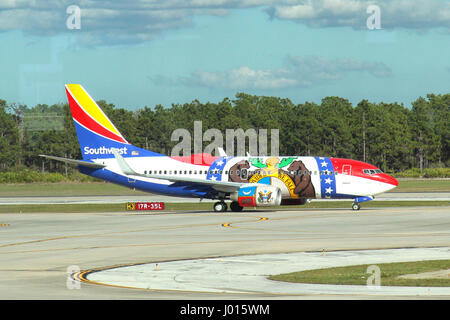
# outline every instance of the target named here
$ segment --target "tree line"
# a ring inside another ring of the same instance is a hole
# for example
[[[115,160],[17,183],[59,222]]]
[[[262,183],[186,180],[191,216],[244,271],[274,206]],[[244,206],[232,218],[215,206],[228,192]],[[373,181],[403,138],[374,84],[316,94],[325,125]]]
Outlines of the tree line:
[[[174,130],[184,128],[193,133],[194,121],[201,120],[203,132],[211,128],[218,129],[225,134],[226,129],[268,129],[279,129],[279,155],[315,155],[356,159],[374,164],[386,172],[397,172],[412,168],[448,167],[450,162],[450,128],[449,124],[450,94],[429,94],[414,101],[410,108],[398,103],[374,103],[364,99],[354,106],[346,99],[339,97],[325,97],[320,103],[308,102],[296,104],[284,98],[237,93],[233,100],[226,98],[217,103],[194,101],[183,104],[172,104],[170,108],[158,105],[153,108],[146,107],[133,111],[115,106],[103,100],[98,101],[99,105],[129,142],[139,147],[170,155],[172,148],[180,141],[171,141],[171,135]],[[24,167],[39,170],[64,173],[71,169],[63,164],[42,159],[38,154],[45,154],[73,158],[81,158],[80,151],[73,122],[68,104],[57,104],[51,105],[39,104],[33,107],[8,102],[0,99],[0,171],[19,170]],[[212,142],[203,140],[204,148]]]

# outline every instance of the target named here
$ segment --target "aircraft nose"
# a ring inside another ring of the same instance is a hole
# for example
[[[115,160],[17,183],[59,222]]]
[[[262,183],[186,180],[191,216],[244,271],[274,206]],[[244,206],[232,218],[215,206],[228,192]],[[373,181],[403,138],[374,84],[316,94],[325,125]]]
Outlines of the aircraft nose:
[[[387,183],[393,186],[393,187],[397,187],[399,183],[398,182],[395,178],[387,174],[381,174],[379,175],[382,181],[382,182]]]
[[[385,187],[382,189],[384,189],[383,192],[385,192],[393,189],[398,186],[398,181],[393,177],[389,175],[383,173],[378,175],[379,179],[379,181],[383,182]]]

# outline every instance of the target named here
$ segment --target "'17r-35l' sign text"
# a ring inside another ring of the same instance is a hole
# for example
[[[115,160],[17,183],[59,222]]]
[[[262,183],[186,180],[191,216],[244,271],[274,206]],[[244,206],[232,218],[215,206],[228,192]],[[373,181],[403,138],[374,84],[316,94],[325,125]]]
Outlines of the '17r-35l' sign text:
[[[150,210],[164,210],[164,202],[128,202],[126,206],[126,209],[130,211]]]

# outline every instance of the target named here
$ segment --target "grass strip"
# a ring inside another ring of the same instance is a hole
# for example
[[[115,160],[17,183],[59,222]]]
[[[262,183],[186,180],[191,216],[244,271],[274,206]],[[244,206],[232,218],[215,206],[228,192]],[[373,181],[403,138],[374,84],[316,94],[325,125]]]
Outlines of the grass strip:
[[[165,211],[126,211],[126,203],[102,204],[36,204],[14,205],[0,205],[0,213],[73,213],[106,212],[148,213],[151,212],[155,213],[171,211],[207,211],[209,212],[213,210],[213,202],[191,203],[165,203]],[[428,207],[435,206],[450,206],[450,201],[372,201],[365,203],[361,203],[362,209],[366,208],[387,207],[411,207],[424,206]],[[301,206],[259,207],[255,210],[296,210],[321,209],[346,208],[351,211],[351,201],[328,201],[314,202]],[[246,208],[244,212],[251,212],[256,209],[251,208]]]
[[[402,275],[415,274],[426,272],[442,270],[446,270],[450,268],[450,260],[432,260],[430,261],[421,261],[401,263],[393,263],[377,264],[381,272],[381,286],[409,286],[426,287],[430,286],[437,287],[446,287],[450,286],[450,278],[430,279],[399,279],[398,277]],[[330,268],[302,271],[270,276],[270,280],[300,283],[319,284],[348,285],[367,285],[367,279],[373,274],[367,272],[370,265],[358,265],[353,266]]]

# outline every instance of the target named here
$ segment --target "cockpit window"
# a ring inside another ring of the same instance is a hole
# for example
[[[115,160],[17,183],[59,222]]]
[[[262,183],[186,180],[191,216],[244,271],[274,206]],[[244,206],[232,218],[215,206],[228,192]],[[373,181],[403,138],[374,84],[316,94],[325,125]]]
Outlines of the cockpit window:
[[[378,169],[364,169],[363,172],[365,174],[371,175],[376,174],[383,173],[382,170]]]

